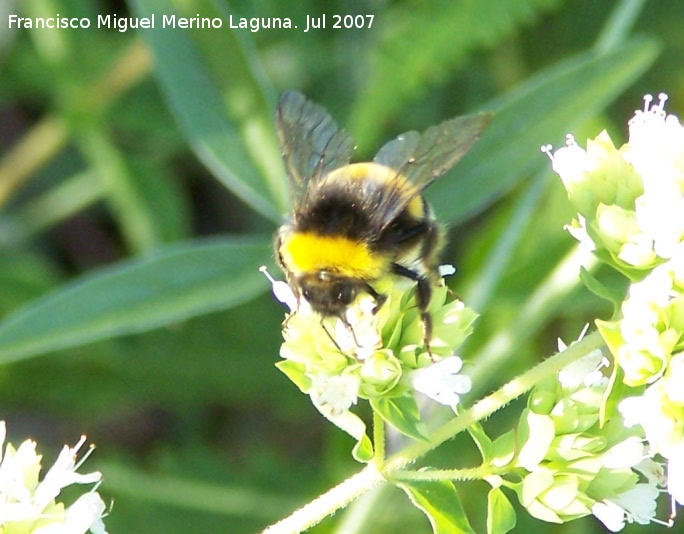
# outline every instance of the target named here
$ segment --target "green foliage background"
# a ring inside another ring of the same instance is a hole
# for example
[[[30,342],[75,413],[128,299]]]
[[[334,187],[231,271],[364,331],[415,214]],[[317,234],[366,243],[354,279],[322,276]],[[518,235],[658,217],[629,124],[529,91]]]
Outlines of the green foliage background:
[[[489,391],[554,351],[558,335],[572,341],[585,323],[611,311],[581,287],[576,270],[562,271],[575,242],[561,228],[572,216],[561,186],[538,147],[549,142],[559,145],[571,130],[580,142],[606,127],[618,144],[626,139],[626,122],[645,93],[668,92],[670,113],[684,113],[684,10],[678,2],[563,0],[298,1],[148,0],[5,0],[0,8],[0,358],[0,416],[7,421],[11,441],[36,438],[47,458],[84,432],[99,448],[87,466],[104,471],[103,495],[116,503],[107,521],[109,532],[256,532],[359,469],[350,456],[351,440],[320,417],[307,399],[275,369],[284,309],[274,301],[258,266],[272,263],[270,237],[289,204],[273,126],[274,106],[280,91],[295,87],[322,104],[358,139],[358,159],[370,158],[383,142],[406,130],[421,129],[457,114],[487,109],[497,112],[489,129],[467,158],[428,192],[441,220],[451,223],[451,244],[444,259],[459,266],[451,288],[483,315],[462,355],[470,360],[477,394]],[[398,489],[377,491],[315,528],[315,532],[429,532],[429,524]],[[7,15],[89,17],[94,24],[87,30],[8,29]],[[475,448],[464,440],[454,440],[428,459],[435,465],[468,466],[478,461]],[[97,15],[141,16],[157,14],[157,30],[95,29]],[[461,496],[474,529],[484,530],[487,484],[471,482]],[[222,30],[159,29],[162,14],[224,18]],[[563,526],[541,525],[520,512],[517,532],[602,532],[593,517]],[[230,17],[290,17],[299,29],[230,30]],[[372,28],[332,30],[334,14],[374,14]],[[487,421],[486,428],[494,437],[514,426],[517,405]],[[327,15],[327,29],[303,33],[305,17]]]

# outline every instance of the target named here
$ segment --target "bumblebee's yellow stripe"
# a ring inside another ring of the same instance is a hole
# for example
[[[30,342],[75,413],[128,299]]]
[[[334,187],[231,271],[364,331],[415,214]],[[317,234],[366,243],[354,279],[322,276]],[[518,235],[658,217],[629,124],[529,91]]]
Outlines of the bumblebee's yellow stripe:
[[[354,241],[344,237],[336,236],[324,236],[310,232],[296,232],[287,237],[282,243],[281,252],[284,261],[290,270],[296,273],[310,273],[325,270],[344,276],[368,280],[375,279],[382,275],[386,267],[387,259],[382,255],[374,254],[365,243]]]

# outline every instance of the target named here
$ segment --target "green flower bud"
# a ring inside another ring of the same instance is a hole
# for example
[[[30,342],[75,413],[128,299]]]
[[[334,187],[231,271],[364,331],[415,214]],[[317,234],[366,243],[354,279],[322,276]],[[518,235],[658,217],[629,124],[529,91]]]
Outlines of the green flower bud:
[[[542,468],[527,475],[516,488],[521,503],[531,515],[544,521],[555,523],[562,523],[590,514],[593,501],[580,488],[580,478],[570,474],[560,474],[552,469]]]
[[[402,371],[401,362],[394,356],[390,350],[387,349],[373,353],[369,358],[367,358],[360,367],[360,376],[361,380],[360,395],[368,398],[379,397],[391,391],[399,381],[402,375]]]

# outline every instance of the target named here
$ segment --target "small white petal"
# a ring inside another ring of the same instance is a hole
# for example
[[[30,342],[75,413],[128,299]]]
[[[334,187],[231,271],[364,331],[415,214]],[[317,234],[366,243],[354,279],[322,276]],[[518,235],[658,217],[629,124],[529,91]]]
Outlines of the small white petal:
[[[645,476],[650,484],[661,487],[665,487],[667,483],[667,478],[665,472],[664,467],[661,463],[657,462],[650,458],[646,458],[632,467],[634,469]]]
[[[644,459],[645,455],[645,447],[640,437],[632,436],[617,444],[612,447],[603,455],[604,463],[604,467],[611,469],[630,468],[636,465]]]
[[[571,390],[577,389],[581,386],[590,387],[594,385],[600,385],[603,381],[603,376],[599,369],[604,368],[606,361],[600,349],[596,349],[580,359],[567,366],[558,373],[559,381],[563,388]]]
[[[649,524],[655,516],[656,512],[656,500],[660,492],[654,485],[642,483],[639,483],[629,490],[611,499],[615,503],[626,511],[628,521],[644,525]]]
[[[263,266],[258,270],[263,273],[272,285],[272,291],[277,300],[287,306],[292,311],[298,310],[299,301],[292,289],[286,282],[280,281],[276,281],[268,272],[266,267]]]
[[[338,415],[349,410],[350,407],[357,402],[360,380],[357,376],[353,375],[331,376],[323,375],[319,375],[312,378],[312,385],[309,391],[310,398],[314,404],[322,413],[332,415]]]
[[[68,508],[65,522],[63,527],[65,533],[74,534],[84,534],[89,530],[94,534],[107,534],[103,523],[101,519],[105,511],[105,504],[97,492],[90,492],[81,496]]]
[[[452,356],[434,363],[427,367],[415,370],[409,373],[409,380],[415,390],[446,406],[455,407],[460,401],[460,396],[470,391],[472,384],[470,377],[458,374],[463,364],[461,358]]]
[[[606,502],[596,502],[592,507],[592,514],[596,517],[604,524],[606,528],[612,532],[617,532],[623,529],[625,525],[625,517],[624,510],[616,504],[608,501]]]
[[[638,397],[628,397],[622,400],[618,405],[618,409],[623,419],[623,424],[628,428],[641,424],[644,419],[648,416],[647,406],[642,395]]]

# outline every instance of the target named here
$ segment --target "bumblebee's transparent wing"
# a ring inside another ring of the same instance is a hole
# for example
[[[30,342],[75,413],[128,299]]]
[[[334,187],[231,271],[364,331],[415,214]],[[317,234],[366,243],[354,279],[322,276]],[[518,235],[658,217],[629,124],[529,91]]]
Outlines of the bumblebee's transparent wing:
[[[480,113],[480,114],[457,117],[431,127],[421,134],[413,131],[401,135],[384,145],[374,158],[374,162],[398,171],[397,177],[401,176],[413,185],[416,194],[412,195],[403,194],[400,188],[386,187],[387,198],[382,200],[379,211],[375,216],[381,218],[378,227],[383,228],[394,220],[414,197],[419,194],[435,180],[444,174],[461,159],[488,124],[491,118],[491,113]]]
[[[281,96],[276,114],[276,128],[283,159],[290,182],[293,206],[296,212],[306,196],[310,184],[335,169],[349,163],[353,152],[355,142],[349,134],[339,130],[335,122],[324,108],[309,101],[300,93],[293,91],[287,91]]]

